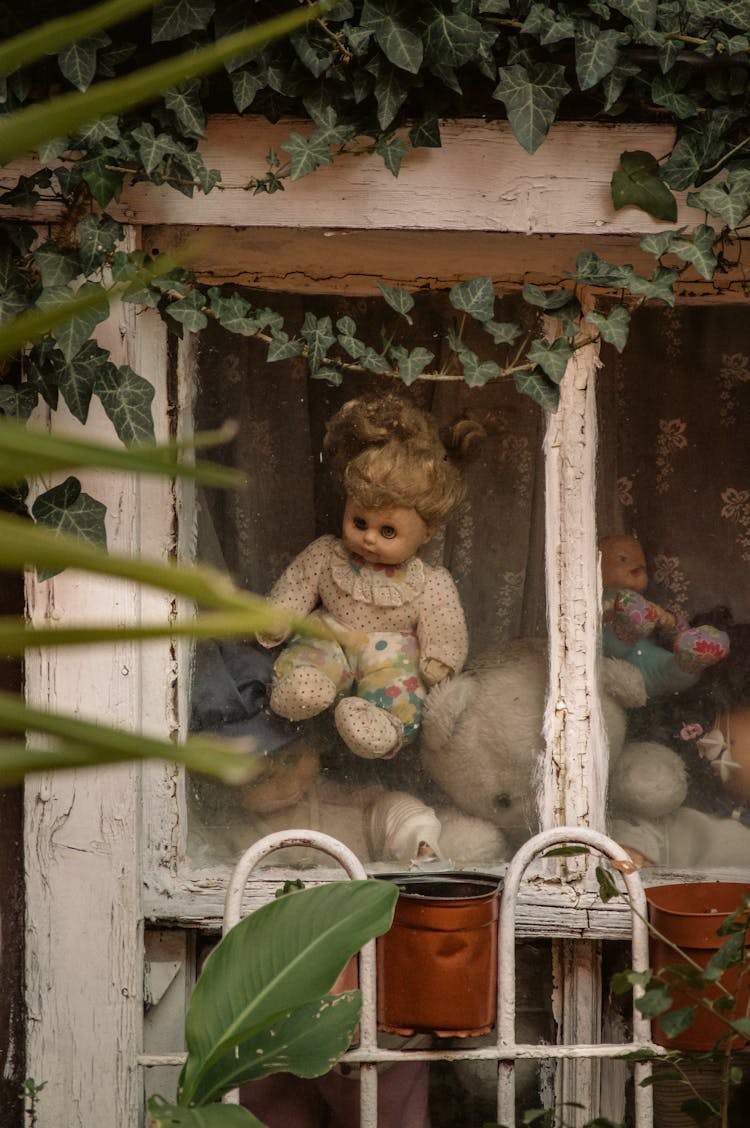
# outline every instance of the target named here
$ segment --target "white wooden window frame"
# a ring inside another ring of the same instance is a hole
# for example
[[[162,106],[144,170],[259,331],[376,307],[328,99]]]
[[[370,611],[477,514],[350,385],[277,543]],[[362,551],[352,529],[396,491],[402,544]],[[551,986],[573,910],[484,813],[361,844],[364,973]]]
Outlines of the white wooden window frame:
[[[646,265],[638,241],[660,226],[635,208],[612,211],[608,183],[621,151],[643,149],[659,156],[671,146],[669,128],[560,124],[533,158],[520,149],[504,123],[450,122],[443,127],[444,148],[413,153],[393,180],[375,155],[344,159],[266,199],[244,190],[251,177],[265,173],[265,154],[287,136],[290,126],[240,118],[213,119],[203,148],[207,166],[221,169],[224,188],[191,200],[164,187],[132,186],[110,211],[126,224],[128,245],[165,248],[200,226],[208,236],[197,244],[192,259],[201,277],[278,289],[372,293],[376,277],[392,284],[447,285],[466,277],[489,274],[499,286],[559,283],[580,249],[593,248],[610,260]],[[28,1074],[46,1085],[39,1109],[39,1127],[89,1128],[98,1123],[124,1128],[142,1123],[143,923],[219,927],[229,868],[197,870],[186,860],[184,774],[172,765],[150,764],[33,776],[26,785]],[[542,828],[570,824],[604,828],[606,757],[595,685],[598,609],[594,516],[596,425],[593,385],[598,362],[595,346],[577,351],[563,382],[560,411],[549,419],[546,437],[546,548],[551,690],[547,707]],[[26,678],[29,699],[164,736],[184,732],[189,681],[186,648],[156,643],[141,646],[128,643],[115,648],[29,654]],[[85,473],[83,486],[107,502],[109,543],[119,550],[164,558],[188,548],[193,534],[189,500],[170,485]],[[189,428],[192,379],[190,342],[177,347],[177,389],[167,389],[167,336],[158,316],[123,305],[101,329],[102,342],[154,384],[157,438],[167,438],[172,418]],[[620,906],[600,906],[590,888],[545,879],[542,871],[518,899],[517,933],[567,940],[629,936],[629,916]],[[45,584],[28,581],[28,612],[35,621],[175,616],[185,612],[162,594],[136,591],[131,585],[65,574]],[[596,957],[591,945],[576,943],[565,955],[555,1008],[566,1041],[595,1042],[599,1007]],[[579,1096],[598,1087],[595,1062],[562,1085]],[[737,301],[746,282],[739,269],[721,279],[724,294]],[[263,900],[279,873],[251,885],[244,910]],[[720,300],[712,285],[695,278],[688,287],[691,300]],[[111,426],[94,407],[86,433],[112,438]],[[59,217],[53,204],[17,216],[50,225]],[[680,201],[677,224],[695,224],[699,215]],[[23,161],[2,171],[0,185],[29,168]],[[60,410],[53,426],[74,432],[78,425]]]

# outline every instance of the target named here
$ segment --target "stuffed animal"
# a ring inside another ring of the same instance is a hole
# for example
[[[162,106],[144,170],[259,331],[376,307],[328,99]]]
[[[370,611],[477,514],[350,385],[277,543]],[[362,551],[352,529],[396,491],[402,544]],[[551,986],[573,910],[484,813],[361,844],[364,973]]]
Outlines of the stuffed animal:
[[[604,655],[627,660],[637,667],[643,675],[648,697],[681,692],[695,684],[703,671],[726,656],[729,644],[727,634],[709,625],[691,628],[681,615],[670,612],[645,598],[648,576],[644,552],[638,540],[631,536],[605,537],[600,543],[602,583],[604,588],[603,647]]]
[[[538,830],[536,799],[548,671],[546,643],[538,639],[518,639],[481,658],[459,676],[433,689],[428,698],[421,742],[421,754],[426,770],[461,813],[487,821],[501,830],[512,850]],[[678,753],[658,742],[626,743],[627,710],[646,702],[642,674],[628,662],[604,658],[601,675],[602,705],[610,752],[610,804],[615,812],[659,819],[681,805],[686,795],[686,770]],[[469,834],[465,839],[463,861],[471,861],[472,842]]]
[[[727,659],[711,668],[695,688],[670,700],[666,705],[648,710],[640,722],[642,730],[650,726],[680,752],[687,769],[689,788],[685,804],[661,818],[631,818],[617,824],[616,831],[653,862],[683,869],[750,865],[750,624],[733,624],[729,613],[723,607],[706,617],[725,628],[730,644]]]
[[[407,791],[389,788],[378,782],[343,782],[321,771],[321,758],[314,743],[321,734],[282,720],[268,709],[268,689],[272,674],[272,660],[265,652],[245,643],[210,643],[198,646],[193,682],[191,727],[234,737],[250,737],[258,763],[258,772],[251,782],[228,790],[210,781],[192,780],[191,852],[195,855],[236,857],[255,841],[269,833],[296,828],[322,831],[339,839],[364,862],[390,862],[405,866],[414,860],[456,856],[464,833],[470,834],[478,862],[490,862],[506,855],[506,842],[499,828],[448,809],[442,820],[432,807]],[[303,865],[311,862],[308,849],[291,848],[273,853],[273,865]]]
[[[329,639],[294,637],[277,658],[270,704],[275,713],[294,722],[310,718],[333,706],[335,725],[346,746],[358,757],[390,758],[417,735],[427,688],[460,671],[467,654],[466,624],[457,591],[447,569],[427,565],[417,554],[443,524],[464,495],[462,481],[431,417],[395,394],[347,402],[329,422],[323,450],[342,474],[346,498],[341,539],[330,535],[317,538],[289,565],[268,596],[276,606],[314,617],[329,630]],[[284,638],[258,637],[263,646],[278,645]],[[460,445],[468,446],[466,430],[460,430]]]

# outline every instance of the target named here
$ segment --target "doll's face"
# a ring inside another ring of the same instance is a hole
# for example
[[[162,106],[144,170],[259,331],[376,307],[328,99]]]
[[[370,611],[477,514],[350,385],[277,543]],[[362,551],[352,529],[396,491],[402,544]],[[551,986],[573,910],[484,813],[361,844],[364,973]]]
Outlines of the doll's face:
[[[729,763],[735,765],[728,768],[725,780],[725,789],[732,798],[738,802],[743,803],[750,801],[750,707],[744,706],[735,709],[731,712],[718,716],[715,726],[720,729],[729,747]]]
[[[345,506],[342,537],[347,549],[371,564],[394,565],[402,563],[414,555],[417,550],[431,538],[432,531],[414,509],[402,507],[378,509],[367,509],[350,497]]]
[[[605,538],[600,544],[601,556],[602,581],[605,589],[618,589],[627,588],[643,594],[648,586],[648,577],[644,553],[640,543],[633,537],[622,536]]]

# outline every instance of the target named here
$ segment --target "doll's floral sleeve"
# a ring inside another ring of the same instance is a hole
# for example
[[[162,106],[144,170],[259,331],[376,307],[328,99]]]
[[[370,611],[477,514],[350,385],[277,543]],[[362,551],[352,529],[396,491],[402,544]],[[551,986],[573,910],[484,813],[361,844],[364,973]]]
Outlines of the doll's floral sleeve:
[[[443,568],[430,568],[427,572],[426,586],[422,598],[417,632],[420,649],[420,665],[424,674],[425,664],[438,662],[447,667],[451,674],[459,673],[466,659],[468,650],[468,636],[465,618],[456,587],[448,571]],[[436,680],[428,676],[428,683]]]
[[[313,611],[319,603],[319,585],[321,574],[329,559],[334,537],[324,536],[316,540],[306,547],[291,563],[276,582],[268,596],[269,601],[276,607],[306,615]],[[272,647],[284,641],[288,633],[280,636],[257,635],[257,641],[265,647]]]

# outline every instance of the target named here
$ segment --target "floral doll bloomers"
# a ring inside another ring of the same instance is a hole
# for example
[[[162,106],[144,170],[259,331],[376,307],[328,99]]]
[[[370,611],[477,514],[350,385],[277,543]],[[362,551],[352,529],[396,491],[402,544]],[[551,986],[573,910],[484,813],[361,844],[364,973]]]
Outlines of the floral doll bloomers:
[[[463,484],[429,415],[394,395],[350,401],[329,421],[324,449],[341,465],[346,498],[341,539],[331,535],[319,537],[298,555],[274,586],[268,598],[276,606],[318,619],[331,633],[328,639],[294,637],[276,660],[270,702],[273,712],[297,722],[316,715],[335,704],[335,726],[350,751],[363,758],[389,758],[414,738],[419,728],[428,687],[460,671],[468,653],[467,629],[456,586],[445,568],[429,566],[417,555],[463,497]],[[263,637],[258,640],[268,647],[284,640]]]

